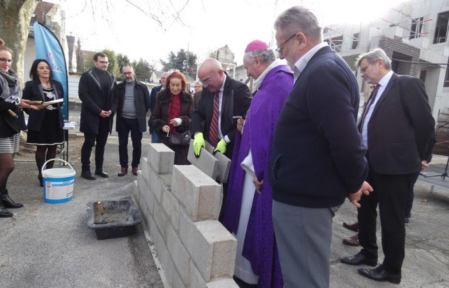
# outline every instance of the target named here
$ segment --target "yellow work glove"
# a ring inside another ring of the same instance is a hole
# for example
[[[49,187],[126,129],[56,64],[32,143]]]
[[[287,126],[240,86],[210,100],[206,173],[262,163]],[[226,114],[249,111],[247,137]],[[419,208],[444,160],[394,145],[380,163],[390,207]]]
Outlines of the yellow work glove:
[[[205,141],[203,135],[203,133],[199,132],[194,137],[194,153],[197,158],[201,157],[200,156],[201,149],[202,147],[205,148]]]
[[[213,152],[214,155],[216,153],[219,152],[223,154],[226,152],[226,148],[227,144],[225,140],[223,139],[221,139],[218,143],[216,147]]]

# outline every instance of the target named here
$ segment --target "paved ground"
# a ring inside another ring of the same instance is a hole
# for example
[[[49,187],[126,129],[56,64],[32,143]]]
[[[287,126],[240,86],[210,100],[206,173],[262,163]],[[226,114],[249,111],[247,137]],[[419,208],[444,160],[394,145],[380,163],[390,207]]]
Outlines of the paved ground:
[[[42,188],[38,185],[36,164],[29,162],[18,162],[8,184],[11,196],[17,201],[25,204],[25,208],[12,210],[15,214],[14,218],[0,219],[0,287],[163,287],[160,277],[149,249],[148,243],[140,226],[136,235],[130,237],[97,241],[94,231],[87,228],[86,202],[100,200],[114,200],[131,195],[134,176],[130,175],[120,178],[115,175],[119,171],[117,145],[107,143],[105,169],[112,176],[108,179],[101,179],[93,182],[79,178],[80,164],[75,162],[78,177],[75,181],[74,200],[63,204],[47,204],[43,202]],[[112,138],[111,142],[117,141]]]
[[[102,179],[92,182],[76,177],[74,200],[64,204],[47,204],[43,202],[41,189],[36,178],[37,174],[34,162],[17,162],[8,186],[14,199],[25,204],[25,208],[13,210],[16,214],[13,218],[0,219],[0,257],[0,287],[163,287],[141,226],[133,237],[96,241],[95,233],[87,228],[86,202],[110,199],[112,200],[130,196],[132,192],[132,182],[135,178],[131,174],[121,179],[115,175],[119,171],[117,140],[115,132],[110,139],[106,149],[105,169],[112,176],[108,179]],[[415,199],[411,222],[407,226],[406,255],[403,271],[403,281],[399,287],[414,287],[434,288],[449,287],[449,178],[443,181],[441,177],[427,178],[421,177],[416,186]],[[358,253],[358,248],[348,247],[341,244],[342,239],[354,233],[342,228],[343,221],[353,222],[356,217],[356,208],[345,202],[334,219],[334,228],[331,257],[331,287],[398,287],[391,284],[373,282],[357,274],[357,268],[339,263],[340,256]],[[435,157],[433,166],[426,173],[442,174],[447,157]],[[71,111],[71,118],[76,121],[79,114]],[[75,167],[79,176],[80,164],[75,162]],[[147,144],[149,136],[145,133],[143,143]],[[377,239],[381,239],[379,231]],[[143,156],[146,150],[145,144]]]

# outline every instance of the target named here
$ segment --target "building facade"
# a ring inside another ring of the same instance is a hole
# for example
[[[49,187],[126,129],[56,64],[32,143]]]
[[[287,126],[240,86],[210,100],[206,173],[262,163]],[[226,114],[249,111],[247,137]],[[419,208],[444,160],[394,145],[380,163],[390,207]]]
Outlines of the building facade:
[[[449,17],[449,1],[441,0],[409,0],[390,9],[387,13],[372,21],[352,25],[344,24],[336,24],[325,27],[323,31],[324,38],[334,50],[338,52],[353,70],[357,78],[361,92],[361,106],[369,98],[369,85],[363,81],[355,65],[356,58],[361,54],[378,47],[384,49],[386,53],[392,60],[392,67],[395,72],[402,75],[411,75],[419,78],[424,82],[434,118],[436,119],[440,111],[449,106],[449,74],[447,70],[449,51],[448,31]]]

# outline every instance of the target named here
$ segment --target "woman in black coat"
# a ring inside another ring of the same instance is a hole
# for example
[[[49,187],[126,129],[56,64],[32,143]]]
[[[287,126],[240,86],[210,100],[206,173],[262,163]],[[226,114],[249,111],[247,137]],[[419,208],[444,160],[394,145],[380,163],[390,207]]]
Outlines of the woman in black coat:
[[[14,159],[14,154],[18,152],[20,140],[20,131],[25,129],[25,126],[22,108],[39,109],[35,106],[30,105],[28,100],[20,99],[20,89],[18,85],[18,78],[15,72],[11,69],[12,59],[12,52],[8,47],[4,46],[4,41],[0,38],[0,218],[11,217],[14,215],[5,208],[19,208],[24,206],[22,204],[14,202],[10,197],[6,187],[9,176],[15,168]]]
[[[34,145],[37,147],[35,156],[36,162],[39,172],[38,178],[41,186],[43,181],[41,173],[42,167],[46,160],[55,158],[57,145],[63,144],[63,128],[64,124],[60,104],[51,104],[37,111],[25,109],[24,111],[29,114],[28,125],[28,132],[27,145]],[[33,62],[30,72],[30,78],[33,80],[27,82],[23,91],[23,99],[46,102],[63,98],[63,88],[61,83],[54,80],[51,67],[47,61],[43,59],[38,59]],[[54,162],[49,162],[46,168],[52,168]]]
[[[158,136],[158,142],[166,145],[175,152],[175,165],[189,165],[190,163],[187,159],[189,145],[173,145],[169,143],[169,135],[172,134],[183,133],[190,130],[192,113],[193,115],[194,106],[192,98],[190,94],[186,92],[187,83],[183,74],[176,71],[169,75],[166,81],[166,88],[157,94],[155,107],[152,114],[151,119],[155,132]]]

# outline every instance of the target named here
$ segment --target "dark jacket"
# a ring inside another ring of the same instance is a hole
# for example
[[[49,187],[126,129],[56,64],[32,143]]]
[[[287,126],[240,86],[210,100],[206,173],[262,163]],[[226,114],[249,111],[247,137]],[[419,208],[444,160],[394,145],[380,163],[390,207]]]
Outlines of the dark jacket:
[[[416,173],[421,171],[421,161],[426,159],[426,151],[429,143],[434,133],[435,122],[428,101],[423,82],[419,79],[409,76],[401,76],[394,74],[376,104],[368,124],[368,149],[370,165],[377,174],[399,175]]]
[[[162,87],[162,85],[152,88],[150,96],[150,112],[153,113],[156,101],[156,97],[159,92],[161,91]],[[151,117],[148,122],[148,124],[150,128],[150,133],[151,135],[154,131],[151,121]]]
[[[145,132],[147,127],[146,114],[150,106],[150,98],[148,88],[142,83],[134,80],[134,99],[139,127],[141,132]],[[123,83],[118,84],[116,88],[116,96],[115,96],[118,100],[118,104],[116,122],[116,131],[119,131],[119,127],[121,124],[121,118],[124,101],[125,93],[125,88],[126,82],[121,82]]]
[[[165,136],[167,134],[161,130],[164,125],[168,125],[169,120],[168,117],[168,111],[171,100],[169,89],[165,89],[167,90],[162,91],[157,95],[155,107],[151,119],[152,123],[156,133],[161,136]],[[191,95],[183,91],[180,96],[180,115],[176,118],[180,118],[182,121],[181,125],[177,126],[176,129],[177,132],[182,133],[190,129],[191,123],[191,119],[194,108],[193,101]]]
[[[40,83],[32,81],[28,81],[25,85],[22,98],[34,101],[45,101],[42,85]],[[28,130],[40,132],[46,113],[47,109],[42,109],[38,111],[30,109],[23,109],[29,115],[28,122]],[[52,81],[52,86],[55,92],[55,100],[58,99],[63,98],[64,93],[62,83],[55,80]],[[64,123],[61,109],[60,104],[58,104],[59,116],[59,125],[62,130],[64,126]]]
[[[82,102],[80,125],[80,131],[89,134],[97,135],[98,131],[100,114],[102,110],[107,111],[111,110],[112,114],[109,118],[109,132],[112,132],[113,116],[117,109],[118,103],[117,99],[114,95],[115,83],[115,78],[109,74],[112,83],[109,91],[107,95],[103,95],[100,82],[99,82],[92,69],[82,74],[79,84],[79,97]]]
[[[7,102],[0,96],[0,138],[10,137],[18,133],[22,130],[26,129],[23,112],[22,109],[14,104]],[[9,114],[8,110],[13,111],[18,117],[17,119]],[[0,85],[0,95],[4,91]]]
[[[237,124],[237,119],[233,119],[233,116],[241,116],[245,118],[252,99],[250,91],[246,85],[227,76],[224,87],[221,115],[221,129],[223,137],[227,135],[232,143],[227,144],[226,155],[230,160],[232,157],[233,149]],[[192,119],[192,135],[194,135],[198,132],[203,132],[205,141],[209,141],[209,134],[214,108],[215,93],[210,92],[207,88],[202,90],[201,99],[199,100],[197,108],[193,114]],[[204,129],[202,124],[204,120]]]
[[[363,146],[356,122],[359,103],[359,94],[357,82],[351,70],[342,58],[328,47],[323,47],[313,56],[296,81],[292,90],[281,111],[275,130],[272,154],[271,153],[269,182],[273,188],[273,200],[287,204],[297,206],[313,208],[326,208],[341,205],[344,201],[347,193],[355,193],[360,189],[368,173],[368,164],[365,158],[366,151]]]

